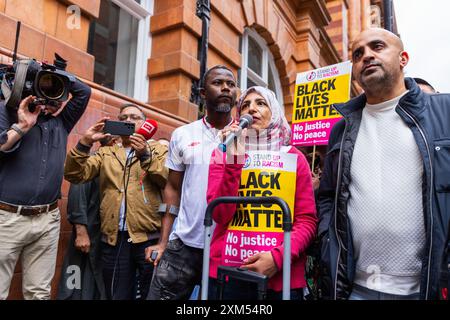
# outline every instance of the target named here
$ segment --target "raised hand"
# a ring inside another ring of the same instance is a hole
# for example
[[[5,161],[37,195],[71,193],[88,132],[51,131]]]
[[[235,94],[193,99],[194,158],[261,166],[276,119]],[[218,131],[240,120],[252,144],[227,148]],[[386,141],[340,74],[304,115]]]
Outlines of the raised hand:
[[[226,149],[227,155],[233,156],[244,155],[245,151],[245,138],[247,134],[247,129],[241,129],[238,125],[237,123],[233,123],[233,124],[225,128],[219,132],[220,137],[223,142],[229,134],[234,133],[238,135],[238,132],[242,130],[238,138],[229,145],[227,147],[227,151]]]
[[[147,142],[145,138],[145,137],[140,134],[134,133],[136,134],[131,135],[129,139],[130,139],[131,146],[135,151],[136,157],[138,157],[138,158],[148,152],[147,149]]]
[[[26,132],[32,128],[36,123],[39,115],[42,109],[42,106],[37,106],[34,112],[30,112],[28,108],[29,104],[37,97],[30,95],[21,101],[17,112],[18,120],[18,125],[21,130],[25,132]]]
[[[108,133],[104,133],[103,130],[105,123],[105,121],[109,119],[109,117],[103,117],[92,126],[87,129],[80,140],[80,144],[81,143],[87,146],[92,146],[94,142],[98,141],[106,137],[110,136],[110,134]]]

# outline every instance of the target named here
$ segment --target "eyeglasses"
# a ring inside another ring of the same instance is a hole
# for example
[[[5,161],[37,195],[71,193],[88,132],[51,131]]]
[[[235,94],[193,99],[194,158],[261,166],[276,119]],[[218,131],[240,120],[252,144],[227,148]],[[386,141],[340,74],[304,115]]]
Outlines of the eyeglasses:
[[[120,114],[118,117],[118,118],[120,121],[124,121],[128,119],[137,121],[138,120],[144,120],[141,116],[134,114],[128,114],[130,115],[124,114]]]

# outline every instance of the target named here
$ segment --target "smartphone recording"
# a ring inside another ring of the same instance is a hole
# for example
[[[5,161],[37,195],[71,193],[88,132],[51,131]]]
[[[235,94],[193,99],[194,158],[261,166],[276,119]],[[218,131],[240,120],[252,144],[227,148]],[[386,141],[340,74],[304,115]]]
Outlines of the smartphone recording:
[[[103,131],[104,133],[108,133],[112,135],[125,136],[129,136],[135,133],[135,123],[116,121],[111,120],[107,120],[106,119],[105,124]]]

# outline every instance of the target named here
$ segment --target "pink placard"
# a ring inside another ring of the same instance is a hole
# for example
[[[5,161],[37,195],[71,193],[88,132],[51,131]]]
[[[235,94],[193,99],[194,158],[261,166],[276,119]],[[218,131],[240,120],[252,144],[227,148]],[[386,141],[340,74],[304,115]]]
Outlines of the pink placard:
[[[297,146],[303,146],[324,145],[328,144],[328,142],[332,127],[342,118],[336,118],[332,119],[317,120],[297,123],[292,125],[292,145]]]
[[[269,251],[275,247],[281,245],[283,240],[283,232],[256,232],[233,230],[228,230],[225,235],[224,241],[224,245],[222,253],[222,265],[231,266],[241,266],[244,260],[250,256],[258,252]]]

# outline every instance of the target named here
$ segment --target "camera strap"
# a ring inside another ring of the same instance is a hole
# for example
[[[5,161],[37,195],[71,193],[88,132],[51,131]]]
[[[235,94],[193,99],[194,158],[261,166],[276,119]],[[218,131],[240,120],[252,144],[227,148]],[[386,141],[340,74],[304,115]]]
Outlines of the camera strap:
[[[9,87],[7,78],[8,74],[6,72],[3,76],[1,83],[1,91],[6,101],[7,100],[10,98],[11,94],[11,88]]]
[[[22,94],[23,88],[25,84],[28,67],[32,60],[18,60],[15,75],[14,85],[13,85],[12,89],[7,85],[7,81],[2,81],[2,91],[6,102],[5,106],[10,109],[15,109],[17,110],[20,103],[22,99]]]

